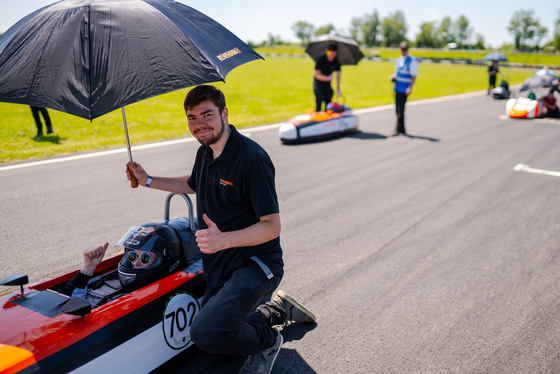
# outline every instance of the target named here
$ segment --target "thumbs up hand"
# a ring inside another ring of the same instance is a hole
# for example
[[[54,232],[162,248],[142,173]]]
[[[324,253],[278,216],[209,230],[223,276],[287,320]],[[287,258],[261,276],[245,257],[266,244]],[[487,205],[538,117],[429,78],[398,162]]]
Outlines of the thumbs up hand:
[[[198,230],[195,234],[197,243],[202,253],[209,254],[215,253],[224,249],[227,248],[226,244],[224,240],[225,239],[223,233],[219,229],[217,225],[204,213],[203,219],[206,224],[209,228]]]

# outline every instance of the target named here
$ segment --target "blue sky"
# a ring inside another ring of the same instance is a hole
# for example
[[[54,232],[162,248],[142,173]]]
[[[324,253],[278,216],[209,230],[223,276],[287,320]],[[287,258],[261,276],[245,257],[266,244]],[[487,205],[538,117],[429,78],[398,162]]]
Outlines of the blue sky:
[[[427,21],[441,21],[446,15],[455,20],[461,15],[466,16],[475,32],[484,35],[486,42],[496,47],[505,42],[512,43],[512,37],[506,30],[512,15],[518,9],[532,9],[542,25],[548,28],[549,32],[545,40],[552,39],[554,21],[560,17],[560,2],[556,0],[478,0],[457,1],[451,0],[427,0],[419,1],[409,0],[391,1],[345,0],[340,1],[328,0],[317,1],[293,0],[272,1],[264,0],[178,0],[204,13],[222,24],[244,41],[259,42],[266,39],[269,33],[287,40],[298,41],[290,27],[297,21],[301,20],[309,22],[317,27],[331,23],[340,31],[347,30],[353,17],[358,17],[377,9],[382,18],[397,10],[404,12],[408,28],[407,36],[413,40],[418,31],[420,24]],[[2,0],[3,10],[0,14],[0,32],[4,32],[18,20],[34,10],[54,2],[53,0]]]

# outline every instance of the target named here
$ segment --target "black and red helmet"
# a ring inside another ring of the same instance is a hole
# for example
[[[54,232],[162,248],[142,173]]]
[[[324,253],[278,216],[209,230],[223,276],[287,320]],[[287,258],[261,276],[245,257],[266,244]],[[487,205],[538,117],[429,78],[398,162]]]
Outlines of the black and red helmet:
[[[119,279],[122,285],[131,288],[138,288],[162,278],[176,271],[180,265],[181,253],[180,243],[176,233],[171,227],[161,223],[150,223],[138,226],[133,226],[116,245],[124,249],[124,254],[118,266]]]

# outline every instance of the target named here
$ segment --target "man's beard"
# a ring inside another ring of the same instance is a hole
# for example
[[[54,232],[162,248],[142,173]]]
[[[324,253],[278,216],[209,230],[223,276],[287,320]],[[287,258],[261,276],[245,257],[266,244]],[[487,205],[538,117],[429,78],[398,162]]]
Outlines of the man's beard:
[[[222,124],[220,131],[216,134],[211,136],[207,141],[203,141],[197,137],[197,141],[198,140],[200,144],[208,146],[215,144],[216,142],[220,140],[223,135],[225,131],[225,124],[222,118],[220,116],[221,126]]]

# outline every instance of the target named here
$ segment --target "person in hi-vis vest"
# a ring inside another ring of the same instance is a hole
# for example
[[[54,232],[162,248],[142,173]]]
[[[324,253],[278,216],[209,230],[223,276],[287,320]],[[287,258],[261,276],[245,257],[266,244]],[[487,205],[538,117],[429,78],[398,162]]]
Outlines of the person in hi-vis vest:
[[[390,77],[394,84],[397,121],[395,132],[391,135],[396,136],[401,134],[406,135],[406,131],[404,121],[404,116],[405,106],[408,95],[410,95],[418,73],[418,63],[416,58],[408,54],[409,44],[410,43],[402,41],[400,45],[401,55],[396,61],[395,68],[395,73]]]

